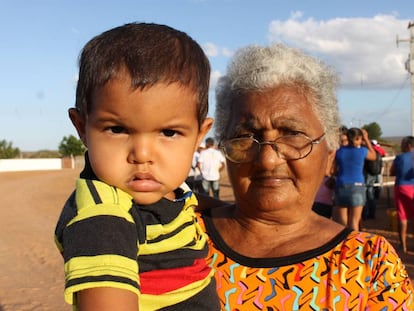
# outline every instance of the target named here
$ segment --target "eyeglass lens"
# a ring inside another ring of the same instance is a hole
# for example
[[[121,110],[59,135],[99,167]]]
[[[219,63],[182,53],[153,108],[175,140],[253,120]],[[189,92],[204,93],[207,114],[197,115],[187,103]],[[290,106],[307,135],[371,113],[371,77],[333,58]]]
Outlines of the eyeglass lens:
[[[288,160],[294,160],[306,157],[311,152],[314,141],[307,136],[293,135],[291,136],[284,136],[280,137],[274,141],[270,141],[260,142],[251,137],[238,138],[229,140],[224,143],[223,146],[224,151],[228,159],[234,162],[239,162],[239,163],[251,161],[257,157],[263,145],[271,145],[272,147],[277,153],[280,158]]]

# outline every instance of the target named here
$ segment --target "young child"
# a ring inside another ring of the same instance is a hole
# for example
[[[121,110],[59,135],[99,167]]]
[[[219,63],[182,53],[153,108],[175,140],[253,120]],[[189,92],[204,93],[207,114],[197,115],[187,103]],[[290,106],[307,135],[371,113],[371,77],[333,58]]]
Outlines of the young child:
[[[212,273],[205,260],[208,249],[205,236],[197,222],[194,209],[198,201],[184,182],[191,166],[193,154],[212,125],[212,119],[207,118],[210,65],[200,46],[186,34],[164,25],[131,23],[107,31],[89,41],[83,49],[79,62],[79,78],[76,94],[76,108],[69,109],[69,116],[83,142],[87,147],[86,164],[74,192],[66,202],[55,231],[56,242],[64,257],[66,282],[64,300],[84,310],[219,310]]]

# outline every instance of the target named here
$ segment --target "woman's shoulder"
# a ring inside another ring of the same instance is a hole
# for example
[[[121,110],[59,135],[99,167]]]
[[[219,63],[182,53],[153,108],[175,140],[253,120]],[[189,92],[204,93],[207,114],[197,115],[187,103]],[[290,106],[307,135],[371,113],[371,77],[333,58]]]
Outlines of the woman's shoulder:
[[[400,154],[395,157],[406,159],[407,159],[411,160],[413,157],[413,153],[411,152],[404,152]]]
[[[399,256],[395,249],[392,245],[384,236],[368,232],[360,231],[352,231],[348,236],[342,243],[342,247],[345,251],[344,255],[349,254],[354,254],[355,258],[362,263],[373,260],[374,261],[383,262],[392,262],[396,263],[400,261]]]
[[[344,241],[344,243],[362,245],[367,245],[368,247],[372,247],[376,248],[378,245],[382,245],[389,244],[385,237],[374,233],[362,231],[352,231]]]

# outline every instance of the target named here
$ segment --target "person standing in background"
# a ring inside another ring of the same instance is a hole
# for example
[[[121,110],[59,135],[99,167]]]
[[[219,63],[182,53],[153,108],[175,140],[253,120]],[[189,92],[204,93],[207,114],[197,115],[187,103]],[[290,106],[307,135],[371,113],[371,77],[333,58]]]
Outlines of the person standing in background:
[[[220,173],[225,167],[225,159],[223,155],[220,151],[215,148],[214,143],[214,139],[210,137],[205,140],[205,145],[206,149],[200,152],[197,165],[201,173],[202,179],[202,193],[210,195],[210,188],[212,192],[214,198],[219,198],[219,189]]]
[[[372,147],[373,147],[376,153],[376,159],[373,161],[365,160],[364,167],[364,173],[366,188],[366,203],[363,209],[363,214],[362,216],[363,220],[370,219],[375,219],[376,211],[376,200],[379,196],[381,186],[382,178],[382,157],[386,154],[384,150],[379,146],[376,140],[371,140]],[[378,197],[376,196],[376,192],[378,193]]]
[[[378,141],[374,139],[370,141],[372,142],[371,143],[374,149],[375,150],[383,157],[387,156],[387,153],[378,142]]]
[[[336,178],[334,175],[334,168],[332,159],[331,158],[328,164],[324,178],[316,194],[312,209],[316,213],[329,219],[332,217],[333,203],[334,197],[334,193]]]
[[[348,128],[345,126],[341,126],[339,130],[340,132],[340,139],[339,137],[340,142],[340,146],[344,146],[348,145],[348,138],[347,134]]]
[[[334,192],[336,181],[335,171],[335,167],[334,163],[330,163],[329,167],[317,193],[315,199],[312,209],[314,211],[318,214],[327,218],[331,218],[333,209],[334,197]],[[348,145],[348,139],[347,134],[348,128],[345,126],[341,126],[339,129],[339,145],[344,146]]]
[[[396,156],[390,169],[390,176],[396,176],[394,188],[394,197],[399,223],[399,236],[402,250],[405,254],[407,251],[407,245],[406,241],[407,235],[407,220],[414,221],[414,207],[413,203],[414,199],[414,171],[412,153],[414,146],[414,136],[405,136],[401,142],[401,151],[402,153]]]
[[[198,167],[197,168],[198,159],[200,155],[200,152],[205,148],[205,144],[203,142],[197,149],[194,153],[193,156],[192,165],[188,176],[185,182],[190,188],[194,193],[198,193],[202,192],[202,188],[201,181],[202,179],[200,171]]]
[[[382,188],[382,170],[381,173],[377,175],[377,178],[376,183],[380,184],[378,185],[380,186],[374,186],[374,195],[375,199],[379,199],[380,197],[381,192]],[[386,151],[378,142],[378,141],[373,139],[371,142],[374,149],[380,154],[382,158],[388,156],[387,152]]]
[[[336,184],[334,198],[335,196],[335,206],[333,214],[333,219],[337,222],[355,230],[359,229],[363,208],[366,202],[366,190],[365,181],[363,173],[364,160],[376,160],[376,153],[371,144],[366,129],[351,128],[347,131],[348,141],[348,145],[342,146],[336,151],[335,159],[336,171]],[[367,148],[362,147],[363,140]]]

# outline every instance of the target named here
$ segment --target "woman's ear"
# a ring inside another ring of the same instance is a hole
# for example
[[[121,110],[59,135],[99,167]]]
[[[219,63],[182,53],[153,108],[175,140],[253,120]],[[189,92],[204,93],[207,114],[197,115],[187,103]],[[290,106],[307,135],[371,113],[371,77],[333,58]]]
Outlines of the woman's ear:
[[[85,146],[87,147],[86,137],[85,130],[86,122],[85,120],[80,113],[78,109],[74,108],[70,108],[68,111],[69,117],[72,123],[76,129],[79,136],[79,137]]]

